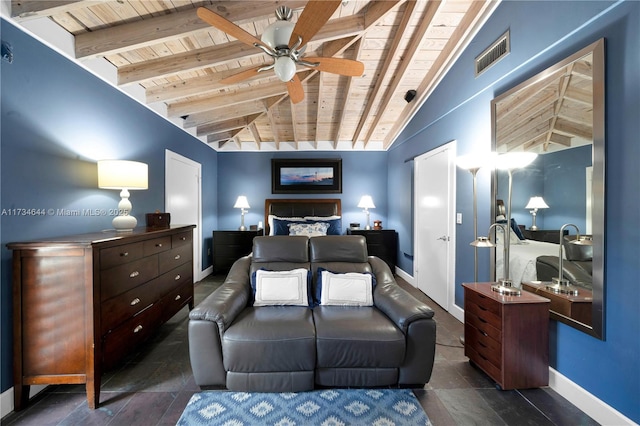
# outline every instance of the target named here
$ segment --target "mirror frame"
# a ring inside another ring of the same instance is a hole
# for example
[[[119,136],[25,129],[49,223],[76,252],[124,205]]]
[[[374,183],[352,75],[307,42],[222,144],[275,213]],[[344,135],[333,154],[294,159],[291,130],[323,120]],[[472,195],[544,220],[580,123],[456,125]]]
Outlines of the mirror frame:
[[[582,57],[591,53],[593,57],[593,133],[592,162],[593,170],[592,193],[593,277],[592,327],[550,310],[551,318],[571,326],[604,341],[605,309],[604,255],[605,251],[605,76],[605,39],[602,38],[556,64],[551,66],[495,98],[491,102],[491,126],[492,150],[496,152],[496,104],[505,98],[543,79],[550,74],[555,72]],[[492,173],[491,188],[492,200],[491,207],[491,217],[496,217],[497,177],[497,170]],[[495,252],[491,250],[491,277],[495,281]]]

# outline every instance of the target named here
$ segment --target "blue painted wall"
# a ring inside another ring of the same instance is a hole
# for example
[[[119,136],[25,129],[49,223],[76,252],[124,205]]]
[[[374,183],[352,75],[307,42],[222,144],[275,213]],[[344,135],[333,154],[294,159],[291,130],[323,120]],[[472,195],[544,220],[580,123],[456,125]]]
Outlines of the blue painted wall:
[[[597,39],[606,38],[606,207],[605,278],[606,339],[602,341],[552,320],[550,350],[551,366],[565,376],[636,422],[640,422],[640,365],[637,359],[640,348],[640,316],[638,312],[640,272],[636,245],[640,235],[638,224],[640,220],[640,169],[637,164],[640,157],[640,121],[638,117],[640,109],[640,3],[635,1],[623,2],[570,2],[504,1],[498,8],[425,105],[403,132],[389,153],[389,182],[410,184],[401,175],[400,168],[406,158],[426,152],[453,139],[458,140],[458,155],[490,150],[490,100]],[[471,220],[457,227],[456,256],[456,305],[463,306],[461,282],[473,281],[473,251],[468,245],[473,235]],[[508,29],[511,33],[511,53],[479,77],[473,75],[473,59]],[[471,178],[469,172],[457,171],[457,208],[467,219],[472,217]],[[479,229],[488,229],[491,202],[489,172],[479,172]],[[480,259],[480,279],[488,279],[488,262]],[[402,215],[390,202],[389,215],[391,222]],[[412,272],[412,259],[404,258],[400,266],[406,271]],[[545,22],[543,31],[539,22]],[[410,238],[405,234],[399,238]]]
[[[196,139],[181,131],[141,105],[2,20],[2,40],[13,46],[14,60],[12,64],[1,61],[2,102],[1,107],[1,245],[2,255],[0,308],[2,333],[1,392],[12,386],[12,358],[11,253],[5,246],[10,242],[96,231],[111,228],[112,216],[66,216],[64,210],[107,209],[117,207],[119,191],[97,189],[97,160],[110,158],[141,161],[149,164],[149,189],[145,191],[131,191],[133,214],[141,225],[145,222],[145,213],[164,209],[165,148],[202,163],[203,217],[204,236],[209,236],[205,244],[210,244],[210,233],[217,225],[215,214],[217,207],[217,153]],[[13,214],[15,209],[42,209],[45,215],[26,216]],[[203,269],[211,265],[204,246]]]
[[[351,221],[365,226],[366,216],[357,206],[362,195],[371,195],[376,208],[370,210],[370,220],[382,220],[383,228],[390,228],[387,223],[387,152],[277,152],[257,153],[219,153],[218,204],[218,217],[219,229],[236,229],[240,223],[240,212],[232,207],[238,195],[247,195],[251,208],[245,217],[245,225],[258,224],[259,220],[264,222],[264,199],[269,198],[306,198],[313,197],[342,199],[342,222],[343,234]],[[301,194],[271,194],[271,162],[273,158],[311,159],[316,158],[342,158],[342,185],[343,189],[341,194],[321,194],[317,195]]]

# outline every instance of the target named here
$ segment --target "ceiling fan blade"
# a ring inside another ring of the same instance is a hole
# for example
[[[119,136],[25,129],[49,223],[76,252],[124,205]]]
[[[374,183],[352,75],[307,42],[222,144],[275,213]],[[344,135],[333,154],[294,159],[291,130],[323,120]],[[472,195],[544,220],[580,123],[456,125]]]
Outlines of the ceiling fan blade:
[[[294,75],[293,79],[286,83],[288,91],[291,101],[295,104],[301,102],[304,98],[304,90],[301,82],[298,76]]]
[[[204,7],[199,7],[197,10],[197,16],[204,21],[216,28],[241,41],[253,47],[255,42],[257,43],[266,47],[266,46],[260,39],[249,33],[232,22],[221,16]]]
[[[363,62],[347,59],[328,57],[306,57],[302,59],[306,62],[319,63],[317,67],[310,68],[321,71],[348,76],[361,76],[364,72],[364,66]]]
[[[310,0],[303,10],[295,26],[290,39],[289,46],[293,46],[298,40],[298,36],[302,37],[302,43],[300,48],[308,43],[325,24],[341,4],[343,0]]]
[[[258,67],[252,68],[232,75],[221,80],[220,79],[220,83],[225,84],[234,84],[253,77],[258,74],[259,70],[262,66]]]

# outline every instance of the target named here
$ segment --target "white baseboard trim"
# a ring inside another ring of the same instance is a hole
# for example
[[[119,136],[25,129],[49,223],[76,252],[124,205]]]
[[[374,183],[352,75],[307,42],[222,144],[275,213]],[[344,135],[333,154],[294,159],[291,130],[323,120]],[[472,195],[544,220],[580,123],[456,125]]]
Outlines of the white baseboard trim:
[[[211,266],[206,269],[200,272],[195,282],[201,281],[202,280],[213,273],[213,266]]]
[[[554,368],[549,368],[549,387],[566,399],[601,425],[606,426],[638,425],[636,423],[619,412],[558,372]]]
[[[0,417],[2,418],[14,411],[14,389],[15,388],[11,387],[0,395]],[[29,399],[44,390],[48,385],[32,385],[30,388]]]
[[[417,287],[413,276],[409,275],[408,273],[401,269],[397,267],[396,266],[395,273],[410,284],[415,287]]]

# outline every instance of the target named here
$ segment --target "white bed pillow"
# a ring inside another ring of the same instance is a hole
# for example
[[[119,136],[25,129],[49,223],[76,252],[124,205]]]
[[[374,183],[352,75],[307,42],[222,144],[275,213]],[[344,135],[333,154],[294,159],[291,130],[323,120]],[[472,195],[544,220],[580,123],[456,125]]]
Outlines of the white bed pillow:
[[[289,271],[276,271],[258,270],[255,274],[255,298],[253,306],[282,306],[286,305],[299,306],[309,306],[308,289],[308,284],[309,270],[302,268]]]
[[[315,222],[313,223],[306,223],[294,224],[296,223],[289,224],[289,235],[298,236],[302,235],[303,236],[313,237],[314,236],[322,236],[327,235],[327,231],[330,225],[328,223],[320,222]]]
[[[373,306],[373,297],[372,293],[373,289],[372,278],[372,274],[358,273],[350,273],[338,274],[323,270],[320,278],[321,291],[320,304],[332,306]]]

